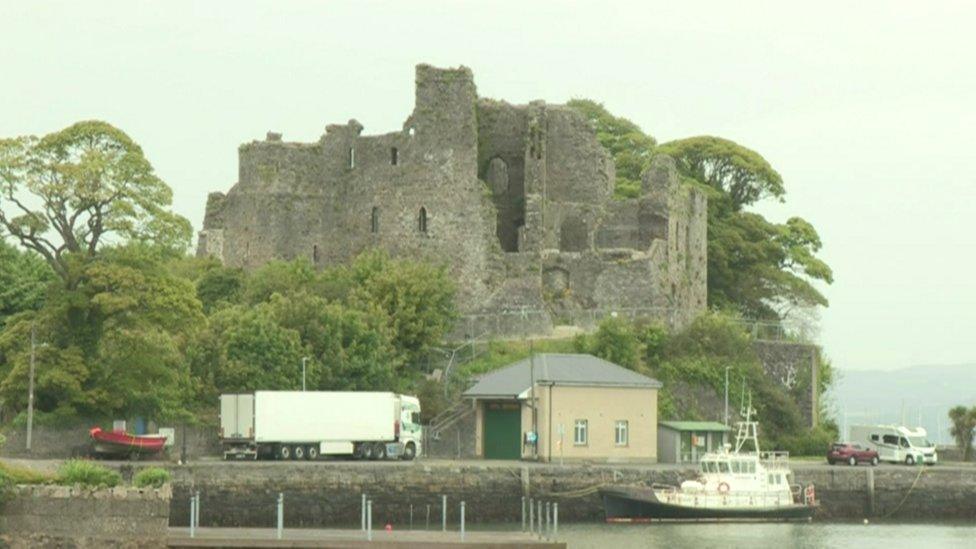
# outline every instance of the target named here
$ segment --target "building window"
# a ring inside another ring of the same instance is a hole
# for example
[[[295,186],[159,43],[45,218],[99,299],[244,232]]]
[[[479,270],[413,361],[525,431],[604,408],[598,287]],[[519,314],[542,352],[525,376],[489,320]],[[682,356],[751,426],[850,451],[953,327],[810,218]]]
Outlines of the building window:
[[[349,154],[348,158],[349,162],[349,167],[350,169],[355,168],[355,148],[351,147],[349,149]]]
[[[373,207],[371,214],[371,233],[377,233],[379,228],[379,207]]]
[[[391,148],[391,165],[398,165],[398,150],[396,147],[392,147],[394,148]]]
[[[427,233],[428,223],[428,215],[425,207],[421,207],[418,218],[418,230],[422,233]]]
[[[584,446],[588,444],[588,421],[584,419],[582,420],[576,420],[574,428],[574,445],[580,446]]]
[[[618,446],[627,446],[629,443],[629,425],[627,420],[615,421],[615,444]]]

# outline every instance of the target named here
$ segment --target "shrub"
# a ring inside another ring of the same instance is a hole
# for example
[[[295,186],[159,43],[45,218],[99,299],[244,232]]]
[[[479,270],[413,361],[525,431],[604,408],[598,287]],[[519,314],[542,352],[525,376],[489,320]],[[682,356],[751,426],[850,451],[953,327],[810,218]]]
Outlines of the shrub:
[[[117,485],[121,482],[121,478],[120,474],[107,468],[88,461],[80,460],[69,460],[60,467],[58,477],[58,483],[66,485],[80,485],[90,487],[113,487]]]
[[[133,478],[133,486],[140,488],[160,488],[171,480],[171,474],[165,469],[157,467],[149,467],[138,472]]]
[[[0,476],[8,480],[12,485],[31,484],[42,484],[47,483],[53,480],[50,475],[32,470],[27,468],[16,466],[0,461]]]

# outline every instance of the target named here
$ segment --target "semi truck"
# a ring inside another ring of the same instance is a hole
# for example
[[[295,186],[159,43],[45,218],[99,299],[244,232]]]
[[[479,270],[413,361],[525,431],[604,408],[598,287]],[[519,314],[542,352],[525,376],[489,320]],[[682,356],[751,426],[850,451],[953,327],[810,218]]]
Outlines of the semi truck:
[[[880,461],[885,461],[909,465],[922,464],[935,465],[938,461],[935,445],[927,439],[927,431],[921,427],[914,429],[898,425],[851,425],[850,430],[850,440],[860,444],[865,447],[874,449],[878,452]]]
[[[257,391],[249,394],[225,394],[220,396],[220,435],[225,460],[240,459],[316,460],[323,456],[344,456],[360,459],[376,460],[396,458],[410,460],[421,454],[422,430],[420,423],[420,401],[415,397],[387,392]]]

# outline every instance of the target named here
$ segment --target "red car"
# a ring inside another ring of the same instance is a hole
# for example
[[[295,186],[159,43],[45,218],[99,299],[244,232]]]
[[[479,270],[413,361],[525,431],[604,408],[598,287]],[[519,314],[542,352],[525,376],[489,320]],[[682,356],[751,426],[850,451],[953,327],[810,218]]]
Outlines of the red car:
[[[878,452],[872,449],[867,449],[857,444],[847,443],[834,443],[827,454],[827,462],[832,465],[846,462],[849,466],[854,466],[860,463],[870,463],[873,467],[879,464],[879,456]]]

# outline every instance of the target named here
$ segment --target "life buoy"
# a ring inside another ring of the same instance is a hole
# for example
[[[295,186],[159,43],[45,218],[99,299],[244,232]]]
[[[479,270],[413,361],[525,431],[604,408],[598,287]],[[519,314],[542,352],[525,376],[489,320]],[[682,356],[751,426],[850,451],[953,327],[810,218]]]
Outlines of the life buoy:
[[[729,484],[725,482],[723,482],[719,484],[718,489],[719,492],[724,494],[729,492],[730,488]]]

